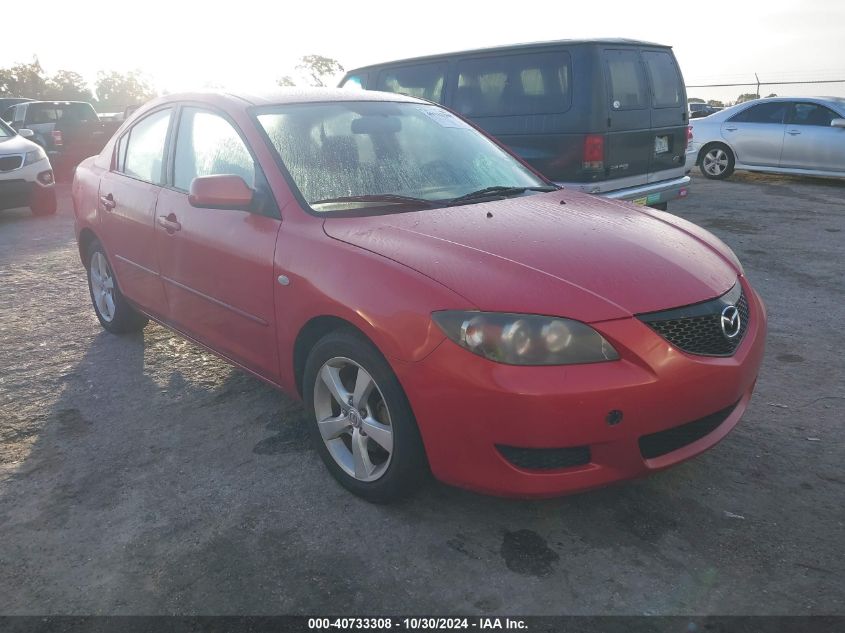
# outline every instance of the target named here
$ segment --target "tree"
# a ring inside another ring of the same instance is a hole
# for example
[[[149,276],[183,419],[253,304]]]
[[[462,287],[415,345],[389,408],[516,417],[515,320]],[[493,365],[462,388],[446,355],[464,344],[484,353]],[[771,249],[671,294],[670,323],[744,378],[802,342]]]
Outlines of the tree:
[[[760,98],[756,93],[744,93],[739,96],[736,101],[737,104],[753,100]]]
[[[48,99],[75,101],[92,101],[93,97],[92,93],[86,82],[82,76],[76,72],[64,70],[60,70],[47,79],[44,96]]]
[[[276,84],[281,87],[291,87],[296,85],[294,80],[290,75],[286,75],[277,80]]]
[[[723,102],[719,100],[712,99],[707,102],[708,106],[724,108],[725,106]]]
[[[777,95],[776,93],[772,93],[768,95],[767,94],[767,98],[773,97],[777,97]]]
[[[691,97],[689,98],[688,99],[688,103],[705,103],[705,101],[704,100],[700,98]]]
[[[295,67],[306,79],[308,85],[316,87],[323,87],[327,85],[325,81],[332,76],[343,72],[344,68],[337,60],[319,55],[306,55],[301,58],[299,64]]]
[[[26,64],[16,64],[10,68],[0,69],[0,95],[38,99],[44,98],[47,82],[43,70],[37,57],[33,57],[33,62]]]
[[[136,70],[125,73],[98,71],[96,85],[97,109],[101,111],[120,111],[131,105],[141,104],[155,97],[156,92],[140,72]]]

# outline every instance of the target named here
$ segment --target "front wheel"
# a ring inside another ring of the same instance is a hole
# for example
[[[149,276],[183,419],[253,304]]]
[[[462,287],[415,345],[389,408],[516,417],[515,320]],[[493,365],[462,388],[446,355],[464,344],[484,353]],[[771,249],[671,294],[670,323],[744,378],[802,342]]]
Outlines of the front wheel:
[[[312,439],[325,465],[338,482],[353,493],[371,502],[388,503],[410,495],[426,479],[427,465],[421,438],[409,403],[394,373],[378,351],[361,336],[352,331],[338,331],[329,334],[316,343],[307,360],[303,380],[304,402],[309,414]]]
[[[126,300],[121,293],[103,247],[98,241],[94,241],[88,249],[88,278],[89,292],[96,315],[103,328],[112,333],[121,334],[139,331],[147,324],[148,318],[135,310]]]
[[[708,179],[721,180],[729,177],[734,172],[735,158],[733,153],[727,146],[720,144],[716,144],[705,148],[702,153],[700,164],[701,173]]]

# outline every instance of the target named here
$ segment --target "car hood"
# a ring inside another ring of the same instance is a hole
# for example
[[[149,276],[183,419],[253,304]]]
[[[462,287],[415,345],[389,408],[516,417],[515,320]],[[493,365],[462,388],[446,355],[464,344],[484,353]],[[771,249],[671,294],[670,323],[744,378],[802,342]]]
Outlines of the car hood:
[[[719,296],[731,288],[737,280],[738,264],[729,249],[706,231],[669,214],[575,192],[564,190],[485,203],[384,215],[327,218],[323,228],[329,236],[395,260],[434,279],[466,298],[480,310],[558,315],[592,322],[687,305]]]
[[[34,150],[38,148],[36,144],[18,135],[6,138],[0,138],[0,155],[17,154],[23,153]]]

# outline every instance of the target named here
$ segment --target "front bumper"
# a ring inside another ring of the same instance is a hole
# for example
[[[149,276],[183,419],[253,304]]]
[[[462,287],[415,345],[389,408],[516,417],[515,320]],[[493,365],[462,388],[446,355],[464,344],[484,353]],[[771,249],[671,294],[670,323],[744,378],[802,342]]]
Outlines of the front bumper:
[[[422,362],[396,364],[395,368],[414,410],[434,476],[444,482],[482,492],[506,496],[545,497],[580,491],[648,474],[693,457],[716,444],[736,425],[748,405],[763,356],[766,330],[765,309],[757,294],[743,281],[750,312],[749,327],[734,356],[723,358],[695,356],[679,351],[637,319],[629,318],[592,324],[621,353],[620,361],[557,367],[519,367],[500,364],[475,356],[447,339]],[[720,424],[704,436],[656,458],[643,457],[640,438],[724,411]],[[538,470],[518,466],[504,457],[497,445],[530,449],[589,448],[589,462],[579,466]],[[622,420],[610,415],[613,411],[622,413]]]
[[[42,195],[43,191],[54,188],[55,184],[52,178],[52,168],[47,158],[15,170],[0,173],[0,210],[30,206],[35,195]],[[50,184],[45,184],[38,180],[38,175],[50,171]]]

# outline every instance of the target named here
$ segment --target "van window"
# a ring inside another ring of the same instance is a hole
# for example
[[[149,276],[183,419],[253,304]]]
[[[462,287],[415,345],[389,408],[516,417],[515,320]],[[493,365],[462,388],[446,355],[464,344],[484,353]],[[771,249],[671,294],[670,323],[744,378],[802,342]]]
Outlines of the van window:
[[[653,106],[657,108],[668,107],[678,107],[683,105],[683,92],[679,75],[672,55],[667,51],[644,51],[643,55],[652,89]]]
[[[750,107],[737,114],[730,118],[730,122],[755,123],[782,124],[787,110],[789,106],[789,102],[767,102]]]
[[[468,116],[499,116],[561,113],[569,109],[571,102],[571,65],[569,53],[563,52],[490,57],[462,60],[458,65],[458,83],[454,101],[455,109]]]
[[[366,87],[365,75],[351,75],[345,79],[341,87],[349,89],[365,89]]]
[[[376,89],[441,102],[447,67],[446,63],[431,63],[419,65],[399,67],[382,70],[379,75]]]
[[[634,50],[605,50],[605,56],[610,94],[610,103],[612,110],[641,109],[647,106],[646,89],[638,52]]]

